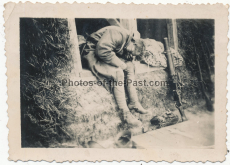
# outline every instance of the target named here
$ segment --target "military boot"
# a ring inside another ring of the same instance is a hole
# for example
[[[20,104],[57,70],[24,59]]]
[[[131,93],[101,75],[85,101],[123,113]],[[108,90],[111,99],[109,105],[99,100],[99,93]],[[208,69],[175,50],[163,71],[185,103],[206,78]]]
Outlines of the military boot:
[[[140,126],[143,124],[138,120],[131,114],[129,109],[127,105],[125,94],[124,86],[114,86],[113,90],[114,92],[114,96],[118,106],[122,113],[122,117],[124,120],[124,121],[133,126]],[[119,78],[119,73],[118,76],[119,79],[115,79],[121,81],[122,79],[122,77]]]
[[[126,86],[128,92],[129,102],[128,107],[130,110],[134,110],[138,113],[143,114],[148,114],[148,110],[145,110],[139,102],[135,87],[131,85],[127,85],[129,86]]]
[[[142,122],[134,117],[131,113],[132,112],[126,111],[122,113],[124,114],[124,120],[129,124],[134,127],[138,127],[142,126]]]
[[[149,112],[149,111],[144,109],[139,102],[133,102],[135,103],[130,102],[132,103],[128,104],[128,108],[131,110],[133,110],[138,113],[143,114],[148,114]]]
[[[126,88],[128,93],[129,101],[128,107],[130,110],[134,110],[138,113],[142,114],[146,114],[149,112],[143,108],[139,102],[135,86],[132,86],[134,85],[127,82],[130,81],[130,79],[133,83],[135,80],[135,68],[133,64],[132,63],[128,63],[127,66],[128,66],[126,70],[126,73],[127,83]]]

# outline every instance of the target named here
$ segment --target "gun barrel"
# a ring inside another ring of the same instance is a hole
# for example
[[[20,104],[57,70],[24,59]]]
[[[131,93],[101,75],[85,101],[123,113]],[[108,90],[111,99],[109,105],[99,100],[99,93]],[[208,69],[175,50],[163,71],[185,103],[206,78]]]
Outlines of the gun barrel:
[[[166,38],[168,37],[164,38],[165,43],[166,51],[168,62],[170,72],[171,76],[175,75],[175,71],[173,62],[171,53],[168,42],[168,38]]]

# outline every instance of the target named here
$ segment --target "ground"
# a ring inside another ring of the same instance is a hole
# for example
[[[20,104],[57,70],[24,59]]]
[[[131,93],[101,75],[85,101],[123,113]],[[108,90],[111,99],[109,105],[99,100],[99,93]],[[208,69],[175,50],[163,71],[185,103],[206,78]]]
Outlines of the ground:
[[[183,122],[170,126],[151,131],[141,135],[135,136],[132,139],[135,143],[144,148],[180,148],[200,148],[205,149],[210,148],[214,148],[215,143],[214,134],[214,116],[213,112],[209,112],[205,111],[204,106],[196,106],[189,108],[186,110],[186,114],[188,118],[188,121]]]
[[[142,128],[131,128],[126,124],[122,123],[121,119],[119,115],[120,113],[116,105],[113,95],[102,86],[85,87],[67,86],[65,89],[69,91],[68,96],[68,101],[63,102],[63,106],[69,106],[74,112],[72,117],[68,119],[70,124],[67,127],[67,131],[73,138],[67,141],[63,140],[62,143],[54,144],[53,143],[52,147],[87,147],[88,142],[93,141],[104,143],[109,141],[113,143],[113,139],[117,137],[119,133],[125,130],[131,130],[133,136],[137,135],[142,136]],[[156,131],[157,127],[151,127],[150,121],[153,116],[160,115],[168,110],[177,115],[180,116],[178,110],[175,108],[173,99],[169,95],[167,86],[141,86],[137,88],[139,100],[143,107],[149,110],[151,115],[140,115],[134,112],[132,112],[135,117],[142,121],[143,125],[150,127],[150,125],[152,130]],[[163,81],[167,80],[167,73],[164,69],[152,72],[139,74],[136,75],[136,80],[157,81]],[[185,104],[183,106],[187,115],[190,121],[185,123],[190,123],[203,113],[202,111],[206,108],[204,104],[201,108],[196,107],[191,108],[189,100],[186,102],[184,99]],[[188,124],[186,128],[191,127]],[[207,125],[204,125],[205,130]],[[145,136],[150,134],[148,132]],[[177,122],[181,122],[180,120]]]
[[[215,129],[214,128],[214,113],[207,111],[204,102],[200,104],[186,109],[185,112],[189,121],[182,122],[180,121],[176,124],[151,131],[137,135],[131,136],[130,140],[124,141],[123,148],[137,148],[141,149],[146,148],[199,148],[201,149],[214,148],[215,143],[214,134]],[[90,145],[80,146],[82,147],[105,148],[120,148],[121,146],[117,144],[118,140],[121,135],[121,133],[117,136],[111,137],[105,140],[93,141],[89,141],[95,145]],[[76,140],[71,142],[63,143],[58,147],[69,147],[73,148],[75,147],[79,147],[79,145],[76,145]],[[130,133],[133,135],[133,132]],[[174,113],[177,114],[177,112]]]

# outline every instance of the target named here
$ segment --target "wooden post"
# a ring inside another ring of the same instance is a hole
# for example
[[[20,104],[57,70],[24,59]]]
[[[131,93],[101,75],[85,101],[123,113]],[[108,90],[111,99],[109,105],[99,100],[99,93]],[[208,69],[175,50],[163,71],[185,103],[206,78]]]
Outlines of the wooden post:
[[[120,19],[120,24],[126,29],[133,31],[134,35],[134,38],[138,39],[139,37],[140,39],[140,34],[137,30],[137,21],[134,17],[133,19]]]
[[[174,47],[175,51],[178,51],[178,40],[177,27],[176,19],[172,19],[172,25],[173,31],[173,35]]]
[[[167,20],[167,25],[168,39],[169,47],[174,47],[173,32],[172,19],[168,19],[170,20]]]
[[[122,26],[117,19],[106,19],[109,23],[110,25],[122,27]]]
[[[177,28],[176,19],[169,19],[171,20],[167,20],[167,27],[168,33],[169,45],[170,47],[174,47],[174,50],[177,51],[178,51],[178,41]]]
[[[133,21],[130,19],[120,19],[120,23],[125,29],[132,30],[134,28],[133,25]]]
[[[71,48],[71,52],[73,60],[73,73],[78,77],[79,77],[79,73],[82,71],[82,67],[80,54],[78,42],[77,31],[76,27],[75,20],[74,18],[68,18],[68,23],[70,39]]]
[[[134,38],[140,38],[140,34],[137,30],[137,22],[135,18],[131,19],[120,19],[120,23],[117,19],[106,19],[109,23],[111,25],[122,27],[126,29],[131,30],[134,32]]]

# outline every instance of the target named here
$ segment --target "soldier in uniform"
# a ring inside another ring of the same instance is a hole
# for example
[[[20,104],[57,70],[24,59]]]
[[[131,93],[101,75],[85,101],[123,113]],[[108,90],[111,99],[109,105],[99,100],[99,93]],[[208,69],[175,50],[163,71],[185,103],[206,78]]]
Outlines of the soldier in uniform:
[[[117,82],[124,82],[125,79],[135,81],[135,68],[132,62],[133,56],[141,56],[144,50],[144,46],[141,39],[134,40],[132,32],[123,28],[115,26],[107,26],[91,34],[88,40],[95,44],[95,51],[91,51],[83,57],[88,61],[89,68],[95,76],[102,80],[103,78],[112,79]],[[114,96],[119,108],[123,112],[125,121],[133,126],[140,126],[142,123],[131,114],[130,110],[134,109],[137,112],[141,114],[145,114],[149,112],[143,108],[139,102],[135,87],[131,84],[125,85],[124,83],[120,85],[114,85],[113,90]],[[125,87],[128,93],[129,101],[128,106],[127,104],[125,94]]]

